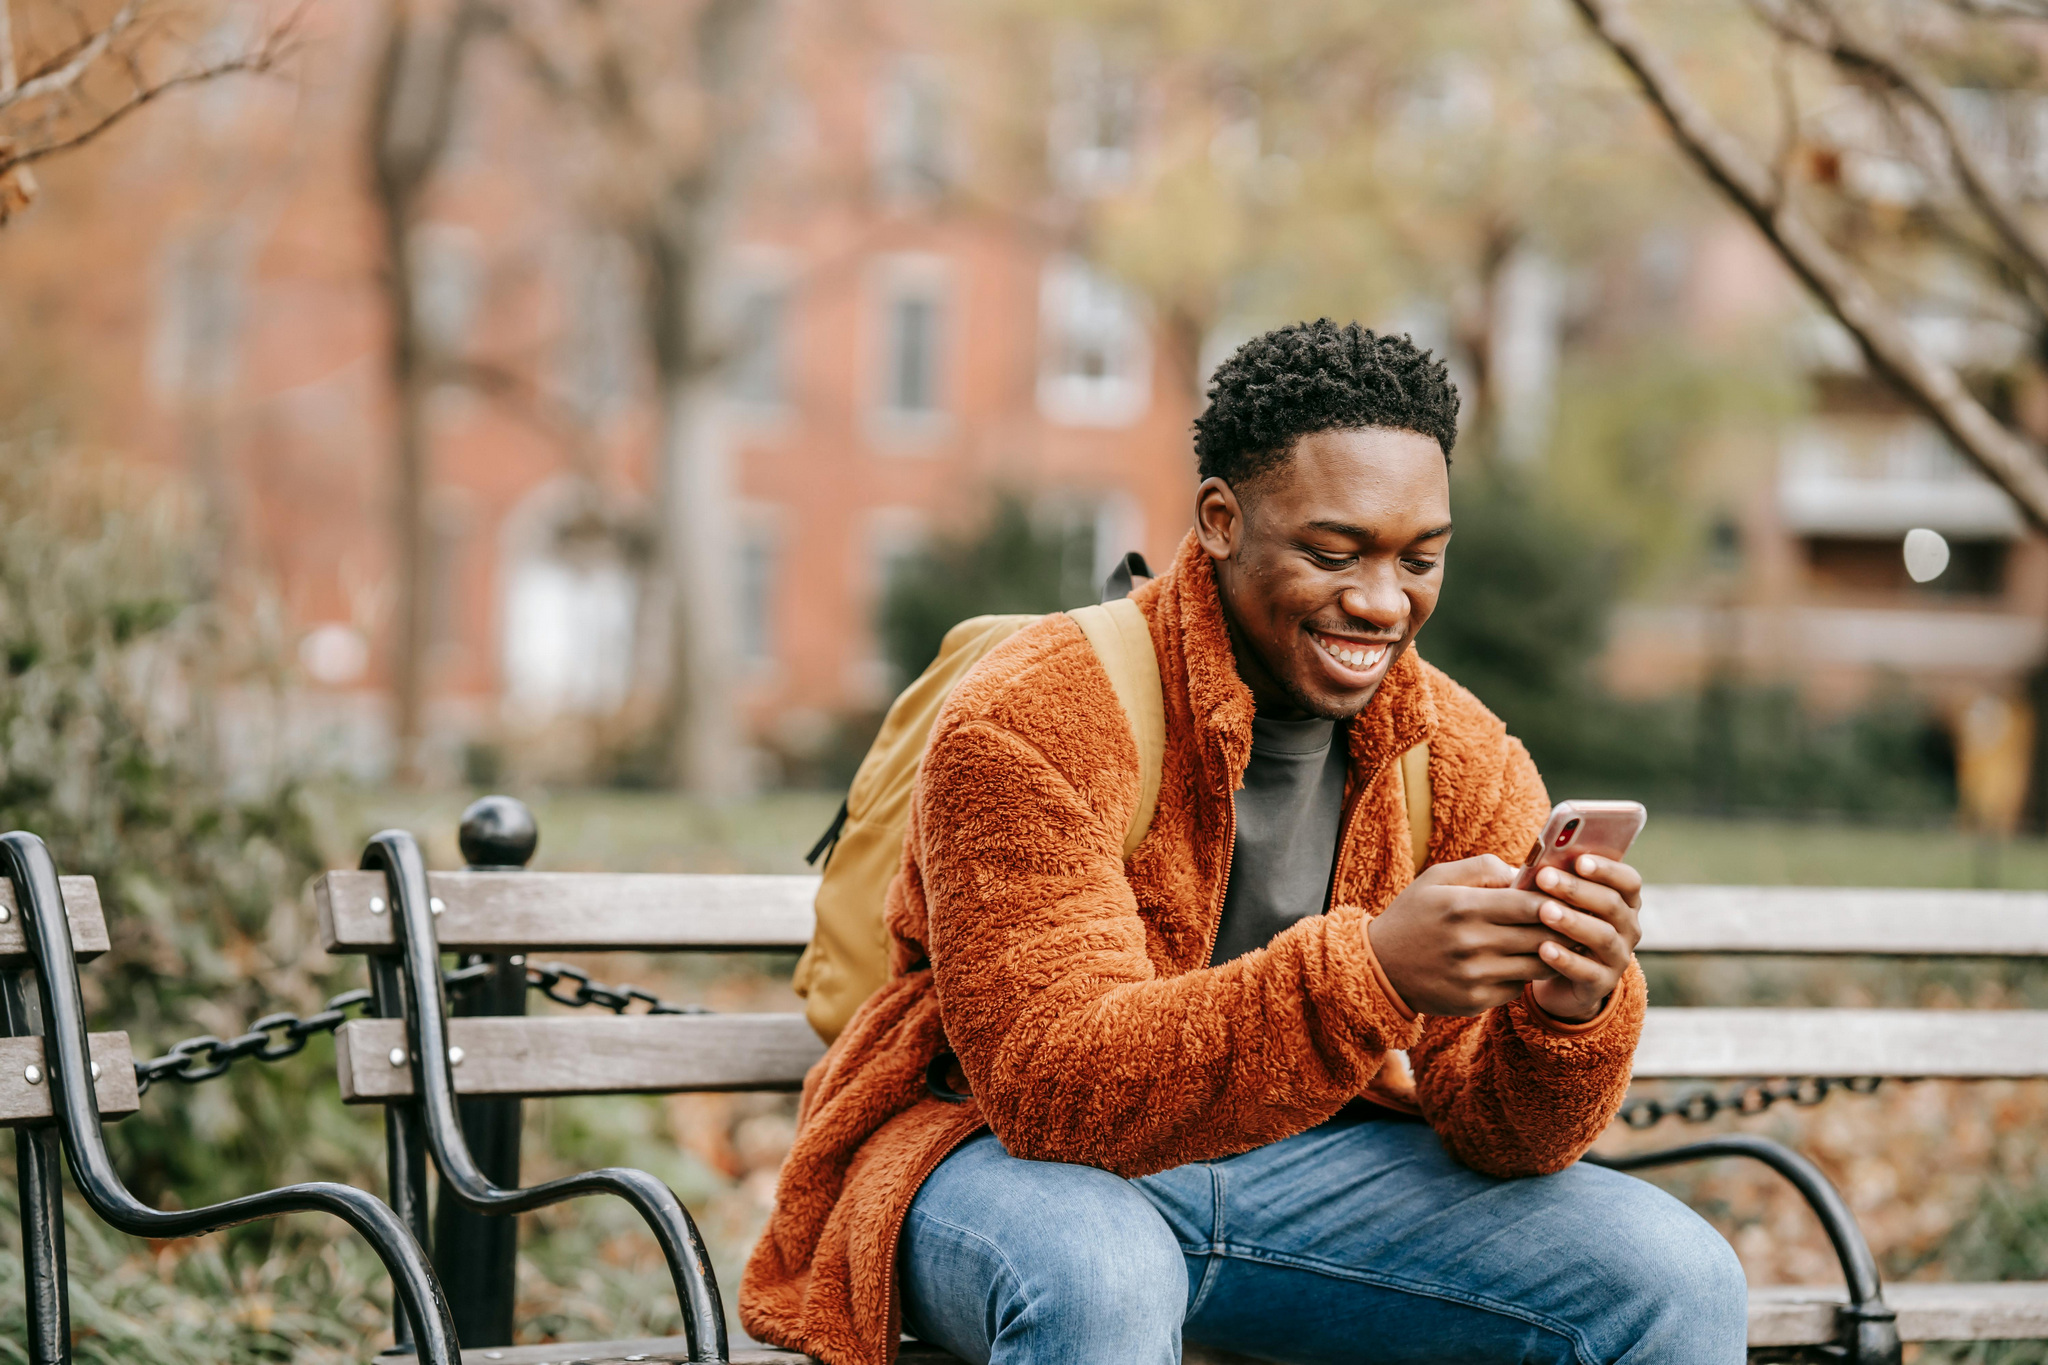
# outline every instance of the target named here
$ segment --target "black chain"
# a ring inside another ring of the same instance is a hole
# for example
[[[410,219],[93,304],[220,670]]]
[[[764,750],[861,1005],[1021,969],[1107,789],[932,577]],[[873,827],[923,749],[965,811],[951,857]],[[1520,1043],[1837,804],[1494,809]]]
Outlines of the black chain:
[[[234,1062],[251,1057],[270,1063],[300,1053],[314,1034],[335,1032],[353,1011],[367,1007],[373,998],[370,989],[357,989],[332,997],[320,1012],[302,1018],[290,1012],[273,1013],[255,1021],[247,1032],[229,1041],[208,1035],[182,1040],[163,1056],[135,1063],[138,1093],[145,1092],[154,1081],[169,1079],[189,1084],[209,1080],[224,1074]]]
[[[368,989],[357,989],[332,997],[320,1012],[302,1018],[286,1011],[259,1018],[246,1033],[228,1041],[209,1035],[182,1040],[162,1056],[135,1064],[138,1093],[145,1092],[154,1081],[169,1079],[188,1084],[214,1079],[245,1057],[272,1063],[298,1054],[313,1035],[336,1031],[352,1012],[369,1006],[373,994]],[[1879,1077],[1816,1077],[1752,1083],[1720,1094],[1704,1089],[1673,1099],[1642,1098],[1626,1100],[1618,1114],[1622,1124],[1641,1131],[1673,1117],[1695,1124],[1709,1122],[1725,1113],[1759,1115],[1783,1100],[1805,1108],[1818,1105],[1837,1089],[1868,1096],[1883,1082]],[[624,1015],[635,1002],[646,1004],[649,1015],[709,1014],[705,1006],[672,1004],[634,985],[606,986],[574,966],[553,962],[527,966],[527,986],[557,1003],[577,1009],[595,1005]],[[496,969],[487,961],[444,973],[444,984],[451,993],[462,993]],[[563,982],[573,985],[565,994]]]
[[[1878,1077],[1818,1077],[1788,1079],[1777,1083],[1756,1082],[1719,1094],[1703,1089],[1669,1101],[1652,1098],[1630,1099],[1622,1106],[1619,1117],[1631,1129],[1645,1130],[1668,1118],[1677,1117],[1689,1123],[1706,1123],[1725,1113],[1759,1115],[1783,1100],[1804,1108],[1820,1104],[1834,1091],[1843,1090],[1860,1095],[1871,1095],[1883,1081]]]
[[[208,1034],[180,1041],[161,1057],[135,1063],[138,1094],[146,1092],[153,1082],[167,1079],[191,1085],[223,1076],[235,1062],[249,1058],[265,1062],[279,1061],[301,1052],[313,1035],[335,1032],[354,1012],[369,1007],[372,991],[359,988],[333,997],[320,1012],[304,1017],[281,1011],[256,1020],[247,1032],[227,1041]],[[677,1006],[633,985],[609,986],[593,981],[587,973],[566,964],[552,963],[527,968],[527,985],[559,1003],[573,1007],[597,1005],[623,1015],[634,1002],[647,1004],[646,1014],[670,1015],[711,1013],[703,1006]],[[475,985],[495,969],[495,963],[485,961],[444,973],[444,985],[456,995]],[[564,981],[574,984],[567,994],[560,989]]]
[[[643,1013],[658,1015],[707,1014],[713,1012],[702,1006],[673,1004],[633,985],[608,986],[593,981],[587,973],[566,964],[552,962],[526,968],[529,989],[536,989],[557,1003],[577,1008],[595,1005],[623,1015],[636,1000],[649,1006]],[[558,989],[564,981],[573,982],[573,991],[565,994]]]

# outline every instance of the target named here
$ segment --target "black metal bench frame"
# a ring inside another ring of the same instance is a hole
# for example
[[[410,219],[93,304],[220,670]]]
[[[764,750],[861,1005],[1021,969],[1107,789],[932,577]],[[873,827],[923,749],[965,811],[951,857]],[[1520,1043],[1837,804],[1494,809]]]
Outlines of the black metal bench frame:
[[[138,1201],[121,1181],[106,1146],[95,1082],[100,1072],[90,1053],[76,957],[55,865],[42,841],[31,833],[0,834],[0,867],[12,887],[32,965],[0,971],[0,995],[7,1037],[41,1037],[45,1059],[38,1084],[48,1083],[54,1118],[16,1129],[16,1158],[27,1291],[28,1356],[33,1365],[68,1365],[72,1358],[59,1146],[86,1205],[107,1224],[129,1235],[159,1238],[197,1236],[288,1213],[321,1212],[339,1217],[368,1241],[392,1277],[399,1316],[419,1357],[439,1365],[458,1365],[458,1340],[450,1306],[420,1245],[390,1207],[365,1191],[331,1182],[303,1183],[189,1210],[162,1211]]]

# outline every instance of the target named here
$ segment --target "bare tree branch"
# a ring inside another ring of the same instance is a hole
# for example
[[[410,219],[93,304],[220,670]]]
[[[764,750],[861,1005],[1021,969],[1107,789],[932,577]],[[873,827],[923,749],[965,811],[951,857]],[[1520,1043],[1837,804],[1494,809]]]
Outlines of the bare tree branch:
[[[1614,0],[1572,0],[1598,36],[1630,70],[1680,146],[1759,228],[1784,260],[1857,340],[1874,368],[1891,378],[1991,479],[2012,496],[2033,526],[2048,532],[2048,467],[2033,445],[1999,423],[1971,393],[1955,370],[1928,352],[1897,314],[1776,188],[1767,169],[1688,92],[1672,64]]]
[[[0,0],[0,92],[0,120],[13,110],[18,120],[32,103],[40,102],[40,110],[24,117],[57,130],[35,138],[10,133],[0,121],[0,223],[8,217],[8,186],[18,186],[12,207],[19,207],[34,190],[25,170],[32,163],[82,147],[170,91],[231,75],[262,73],[276,68],[292,51],[307,0],[302,1],[283,21],[267,29],[255,47],[158,78],[144,70],[138,53],[114,40],[138,26],[143,7],[133,0],[121,7],[102,30],[87,33],[77,42],[45,59],[36,74],[7,88],[20,59],[12,44],[5,0]],[[104,108],[87,93],[88,79],[104,65],[123,69],[129,86],[126,97]]]
[[[12,29],[11,0],[0,0],[0,97],[10,95],[18,85],[18,68]]]
[[[139,83],[132,95],[95,116],[93,122],[56,140],[20,148],[0,136],[0,176],[66,151],[75,151],[146,104],[150,104],[183,86],[197,86],[224,76],[268,72],[280,61],[279,53],[266,50],[230,58],[154,82]]]
[[[1949,7],[1974,18],[2039,22],[2048,22],[2048,0],[1943,0]]]
[[[1964,192],[1992,229],[2041,284],[2048,287],[2048,245],[2034,235],[2014,204],[1994,180],[1982,157],[1959,127],[1943,89],[1903,52],[1855,25],[1831,0],[1800,0],[1827,25],[1826,54],[1846,72],[1871,78],[1915,104],[1931,120]]]
[[[19,84],[0,99],[0,113],[16,103],[60,94],[76,85],[134,19],[135,7],[131,2],[122,6],[105,28],[95,34],[61,67]]]

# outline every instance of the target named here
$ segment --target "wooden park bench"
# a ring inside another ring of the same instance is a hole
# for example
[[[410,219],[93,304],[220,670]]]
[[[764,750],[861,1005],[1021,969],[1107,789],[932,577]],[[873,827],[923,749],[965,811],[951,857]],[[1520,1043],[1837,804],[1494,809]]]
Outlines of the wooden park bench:
[[[682,1013],[523,1017],[529,953],[548,951],[725,952],[798,949],[810,939],[815,878],[800,876],[574,874],[521,871],[538,837],[524,808],[499,797],[474,806],[462,829],[468,870],[428,873],[408,835],[379,835],[361,871],[328,872],[315,893],[328,951],[369,956],[376,981],[410,961],[409,978],[432,1008],[346,1023],[337,1035],[340,1084],[348,1102],[384,1104],[393,1124],[394,1204],[417,1220],[422,1197],[400,1188],[425,1173],[404,1149],[406,1128],[425,1125],[437,1164],[464,1142],[452,1115],[459,1096],[471,1146],[488,1147],[501,1162],[491,1178],[516,1187],[517,1102],[523,1098],[592,1094],[795,1089],[823,1049],[800,1015]],[[1650,1010],[1634,1073],[1641,1079],[2048,1077],[2048,1011],[1657,1008]],[[2048,1284],[1880,1284],[1874,1257],[1842,1200],[1819,1170],[1783,1146],[1746,1134],[1606,1163],[1628,1169],[1727,1155],[1765,1160],[1790,1178],[1822,1219],[1844,1269],[1844,1287],[1760,1287],[1752,1292],[1750,1343],[1755,1360],[1818,1359],[1897,1365],[1901,1342],[2048,1338]],[[1643,953],[2048,957],[2048,895],[1982,892],[1666,886],[1646,890]],[[702,1309],[691,1315],[691,1338],[510,1348],[511,1224],[504,1237],[489,1264],[465,1241],[472,1281],[447,1277],[460,1331],[468,1363],[714,1359]],[[451,1016],[439,998],[439,954],[453,952],[470,971],[507,983],[490,1001],[472,992]],[[747,1361],[800,1361],[785,1351],[736,1354]],[[946,1359],[927,1348],[908,1346],[906,1359]]]
[[[122,1233],[153,1238],[191,1237],[286,1213],[316,1211],[337,1215],[368,1240],[393,1277],[397,1300],[420,1355],[438,1365],[454,1365],[457,1341],[449,1305],[419,1243],[387,1205],[364,1191],[333,1183],[305,1183],[192,1209],[163,1212],[143,1204],[124,1187],[106,1148],[101,1120],[131,1114],[139,1107],[138,1074],[125,1033],[87,1034],[78,965],[108,950],[108,935],[92,878],[59,876],[48,851],[33,833],[0,834],[0,1126],[13,1127],[26,1296],[26,1340],[20,1344],[30,1365],[68,1365],[72,1358],[59,1148],[86,1205]]]
[[[771,1350],[727,1351],[717,1286],[689,1216],[661,1182],[638,1171],[597,1171],[522,1189],[518,1180],[519,1105],[523,1098],[586,1094],[795,1089],[822,1049],[800,1015],[680,1012],[524,1017],[529,985],[577,979],[526,961],[532,951],[724,952],[797,949],[810,937],[812,877],[555,874],[520,870],[537,841],[531,818],[517,802],[487,797],[463,821],[466,870],[429,873],[413,839],[394,830],[372,840],[363,870],[326,873],[315,890],[328,950],[368,958],[372,1017],[341,1022],[343,997],[309,1020],[277,1015],[209,1055],[264,1055],[265,1039],[338,1025],[337,1067],[345,1099],[385,1106],[392,1207],[341,1185],[305,1185],[171,1214],[143,1207],[119,1185],[100,1136],[100,1119],[136,1109],[135,1071],[124,1034],[85,1035],[77,963],[106,949],[106,929],[89,879],[60,879],[33,835],[0,836],[0,973],[7,1037],[0,1037],[0,1123],[16,1127],[34,1365],[67,1362],[57,1160],[59,1137],[85,1202],[110,1225],[141,1236],[189,1236],[275,1213],[319,1208],[342,1216],[375,1245],[398,1289],[400,1351],[385,1359],[452,1362],[458,1338],[468,1365],[650,1360],[797,1362],[802,1357]],[[1743,1080],[1807,1077],[2048,1077],[2048,1011],[1685,1009],[1653,1008],[1635,1066],[1641,1079]],[[1657,886],[1646,891],[1644,953],[2048,957],[2048,894]],[[1843,1266],[1844,1286],[1754,1289],[1749,1339],[1755,1360],[1814,1359],[1897,1365],[1900,1341],[2048,1339],[2048,1285],[1881,1284],[1867,1243],[1827,1179],[1794,1152],[1751,1135],[1732,1135],[1609,1163],[1626,1168],[1727,1155],[1764,1159],[1790,1178],[1820,1216]],[[663,1340],[511,1347],[515,1212],[594,1192],[627,1197],[657,1235],[682,1302],[687,1335]],[[566,1000],[621,1008],[653,996],[587,985]],[[429,1167],[441,1184],[432,1227],[426,1217]],[[913,1342],[904,1358],[933,1363],[947,1358]],[[421,1249],[437,1247],[438,1282]]]

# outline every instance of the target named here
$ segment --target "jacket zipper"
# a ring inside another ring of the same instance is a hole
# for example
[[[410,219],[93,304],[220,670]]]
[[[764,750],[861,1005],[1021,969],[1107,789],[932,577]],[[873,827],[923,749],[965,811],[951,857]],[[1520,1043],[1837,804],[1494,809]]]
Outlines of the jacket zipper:
[[[1196,968],[1209,966],[1220,931],[1220,921],[1234,858],[1236,824],[1234,790],[1225,794],[1227,843],[1222,878],[1214,896],[1209,917],[1205,946]]]
[[[1329,890],[1327,894],[1324,914],[1327,914],[1336,907],[1339,887],[1343,883],[1357,812],[1370,783],[1361,783],[1347,803],[1341,824],[1339,848]]]
[[[881,1360],[893,1362],[899,1354],[902,1334],[901,1307],[897,1286],[897,1271],[901,1237],[910,1207],[906,1202],[902,1216],[898,1219],[890,1240],[885,1272],[884,1289],[889,1307],[885,1339],[882,1345]],[[912,1188],[912,1202],[923,1185],[943,1162],[969,1140],[989,1128],[983,1121],[942,1146],[917,1172]]]

